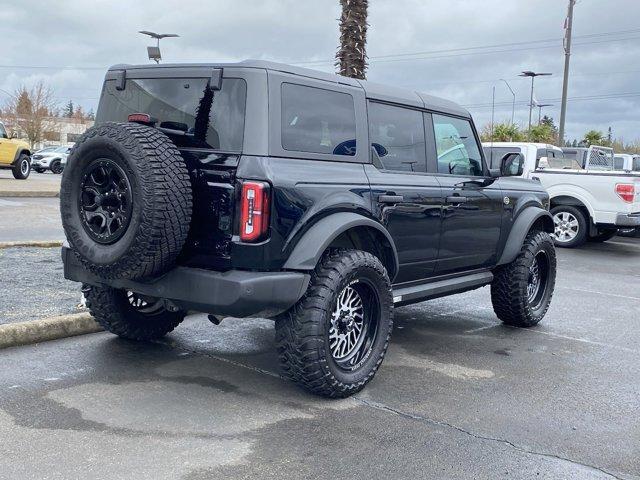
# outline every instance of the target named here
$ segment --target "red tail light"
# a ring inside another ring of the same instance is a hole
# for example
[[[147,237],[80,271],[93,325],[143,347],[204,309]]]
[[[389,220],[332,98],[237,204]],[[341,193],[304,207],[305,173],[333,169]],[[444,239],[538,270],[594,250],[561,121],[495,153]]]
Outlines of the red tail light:
[[[617,195],[626,203],[633,203],[635,195],[635,188],[634,184],[616,184],[615,190]]]
[[[240,230],[240,237],[241,241],[250,242],[254,242],[263,238],[267,233],[269,225],[269,185],[263,182],[258,182],[248,181],[243,183],[242,188],[241,207]]]
[[[134,113],[129,115],[128,116],[128,122],[139,123],[151,126],[155,124],[156,120],[148,114],[144,113]]]

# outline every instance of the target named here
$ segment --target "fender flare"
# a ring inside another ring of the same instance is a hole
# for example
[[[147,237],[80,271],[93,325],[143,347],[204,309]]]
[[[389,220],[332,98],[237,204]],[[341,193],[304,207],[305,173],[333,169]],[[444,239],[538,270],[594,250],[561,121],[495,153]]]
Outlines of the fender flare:
[[[389,273],[390,277],[394,277],[399,268],[398,254],[390,233],[379,223],[371,219],[352,212],[339,212],[328,216],[318,221],[300,238],[284,266],[285,269],[298,270],[313,270],[316,266],[322,255],[329,245],[341,234],[354,227],[370,227],[382,233],[390,244],[393,253],[394,271]]]
[[[553,218],[549,211],[539,207],[528,207],[519,215],[514,222],[510,232],[503,251],[497,263],[498,266],[510,263],[516,258],[528,233],[535,222],[542,218],[549,219],[544,221],[545,231],[549,233],[553,233]]]
[[[24,153],[28,155],[30,157],[31,154],[29,150],[24,148],[18,148],[16,151],[12,165],[15,165],[18,160],[19,160],[20,156]]]

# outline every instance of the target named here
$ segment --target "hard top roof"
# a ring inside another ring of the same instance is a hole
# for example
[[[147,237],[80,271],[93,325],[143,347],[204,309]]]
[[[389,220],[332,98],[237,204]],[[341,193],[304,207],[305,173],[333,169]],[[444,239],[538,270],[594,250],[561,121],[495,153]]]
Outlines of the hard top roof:
[[[240,68],[255,68],[276,71],[340,84],[344,84],[363,88],[368,98],[395,103],[404,104],[465,117],[470,117],[469,111],[454,102],[411,90],[379,84],[367,81],[359,80],[330,73],[276,62],[260,60],[245,60],[237,63],[188,63],[152,65],[154,64],[131,65],[121,64],[110,67],[110,71],[137,69],[156,69],[217,67]]]

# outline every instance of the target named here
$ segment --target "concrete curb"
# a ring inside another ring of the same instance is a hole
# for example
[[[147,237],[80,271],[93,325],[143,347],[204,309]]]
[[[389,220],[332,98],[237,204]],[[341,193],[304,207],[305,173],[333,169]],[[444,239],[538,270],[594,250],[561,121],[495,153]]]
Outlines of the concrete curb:
[[[0,242],[0,249],[3,249],[17,247],[35,247],[46,248],[61,247],[63,243],[62,241],[12,241],[8,242]]]
[[[99,332],[103,330],[94,320],[88,312],[80,313],[23,322],[0,325],[0,349],[16,346],[42,342],[52,340],[79,335]]]
[[[55,191],[22,191],[0,190],[0,197],[25,197],[42,198],[59,197],[59,192]]]

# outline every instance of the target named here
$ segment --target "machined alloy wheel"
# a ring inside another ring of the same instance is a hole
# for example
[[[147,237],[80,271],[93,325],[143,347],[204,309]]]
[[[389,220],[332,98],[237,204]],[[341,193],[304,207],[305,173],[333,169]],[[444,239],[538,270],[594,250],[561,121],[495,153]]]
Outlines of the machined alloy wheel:
[[[141,313],[148,314],[158,313],[163,310],[164,306],[162,300],[160,299],[144,296],[131,291],[126,292],[127,299],[130,305],[137,311]]]
[[[109,159],[97,159],[86,166],[81,177],[80,196],[78,204],[82,225],[87,234],[95,241],[101,244],[111,244],[115,242],[124,234],[131,219],[133,202],[130,182],[123,169],[113,161]]]
[[[556,241],[563,243],[570,242],[576,238],[580,231],[580,226],[577,218],[572,213],[564,211],[562,211],[555,214],[553,217],[555,229],[554,234]]]
[[[22,175],[25,176],[28,174],[29,170],[29,162],[27,159],[23,159],[20,163],[20,170]]]
[[[376,337],[379,320],[379,310],[377,306],[376,293],[372,286],[363,281],[358,281],[345,287],[338,296],[331,317],[331,321],[329,329],[329,346],[334,361],[339,368],[349,371],[356,369],[364,358],[369,354]]]

